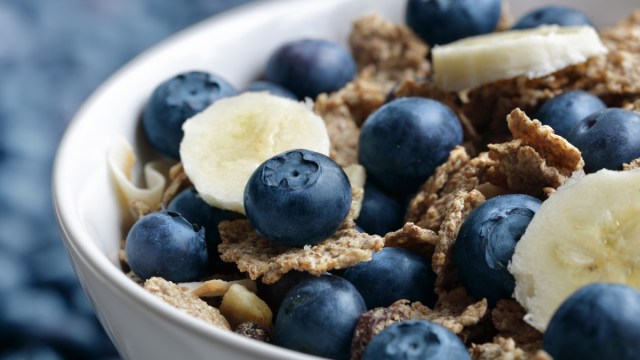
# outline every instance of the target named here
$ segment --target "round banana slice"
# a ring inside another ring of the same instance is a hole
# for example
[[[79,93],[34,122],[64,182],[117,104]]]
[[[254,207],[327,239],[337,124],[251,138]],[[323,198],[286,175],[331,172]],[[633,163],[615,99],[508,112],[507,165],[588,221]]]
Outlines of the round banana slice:
[[[328,134],[323,119],[314,113],[309,104],[271,95],[265,92],[248,92],[240,95],[218,100],[205,110],[186,121],[183,126],[184,136],[180,146],[180,154],[185,172],[199,193],[206,202],[219,208],[238,212],[244,214],[243,197],[244,188],[252,172],[264,161],[275,155],[287,150],[302,148],[328,155],[330,146]]]
[[[561,27],[553,24],[532,29],[499,32],[466,38],[443,46],[433,47],[432,54],[434,73],[434,79],[437,86],[446,91],[459,91],[476,87],[494,81],[522,76],[530,78],[542,77],[569,66],[584,62],[590,57],[606,54],[607,50],[594,28],[587,26]]]
[[[574,178],[561,187],[543,203],[517,244],[509,269],[516,279],[515,298],[527,310],[526,321],[540,331],[544,331],[553,314],[563,301],[580,287],[593,282],[609,282],[626,284],[640,290],[640,170],[622,171],[601,170],[595,173]]]

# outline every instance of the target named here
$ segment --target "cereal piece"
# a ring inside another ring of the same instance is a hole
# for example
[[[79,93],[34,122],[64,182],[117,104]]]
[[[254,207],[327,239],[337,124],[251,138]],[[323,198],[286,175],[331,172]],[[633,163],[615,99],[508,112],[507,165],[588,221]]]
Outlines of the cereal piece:
[[[213,279],[200,283],[196,283],[194,288],[191,290],[192,294],[198,297],[217,297],[225,295],[232,285],[237,284],[244,286],[247,289],[255,293],[257,292],[257,286],[254,280],[247,279],[232,281],[226,281],[219,279]],[[185,286],[185,284],[181,284],[179,285]]]
[[[249,321],[240,324],[236,327],[235,332],[243,336],[256,340],[268,343],[273,343],[268,331],[265,328],[258,324],[254,322]]]
[[[171,167],[169,171],[169,177],[170,183],[165,190],[162,197],[162,203],[165,207],[180,191],[191,185],[191,183],[187,176],[181,163],[177,163],[177,164]]]
[[[532,355],[525,352],[521,349],[517,347],[515,342],[510,338],[496,337],[492,343],[479,344],[473,344],[470,350],[471,357],[475,360],[552,360],[550,356],[541,350]]]
[[[154,295],[159,297],[169,304],[193,316],[220,328],[230,330],[229,324],[225,317],[221,315],[219,310],[209,305],[202,300],[190,293],[188,289],[181,287],[174,283],[158,277],[153,277],[144,282],[144,288]]]
[[[519,348],[530,354],[534,354],[542,348],[542,334],[523,320],[526,312],[522,306],[516,301],[512,299],[498,301],[495,307],[491,312],[491,318],[492,322],[499,333],[499,336],[512,338]]]
[[[638,159],[636,159],[627,164],[623,164],[623,170],[626,171],[635,169],[640,168],[640,158]]]
[[[363,166],[356,164],[352,164],[345,167],[344,170],[348,177],[352,188],[352,202],[348,218],[357,219],[359,215],[362,206],[362,202],[364,198],[364,187],[366,180],[366,172]]]
[[[223,261],[236,263],[240,271],[248,273],[251,279],[256,279],[262,276],[262,282],[266,284],[274,283],[287,272],[292,270],[305,271],[318,276],[329,270],[346,268],[371,259],[374,253],[382,249],[384,241],[381,237],[359,232],[353,228],[351,219],[349,227],[339,229],[332,237],[315,245],[298,248],[287,247],[273,243],[261,237],[251,226],[247,220],[222,221],[219,226],[222,241],[218,248]]]
[[[511,12],[510,5],[508,0],[502,0],[501,5],[501,15],[499,19],[498,23],[496,27],[496,31],[503,31],[511,29],[515,22],[513,14]]]
[[[360,69],[370,66],[374,66],[377,79],[382,82],[395,82],[401,80],[428,76],[431,70],[430,64],[427,58],[429,47],[405,25],[395,24],[386,20],[379,15],[374,14],[360,18],[354,22],[353,29],[349,38],[349,43],[353,54]]]
[[[505,187],[512,191],[539,197],[544,197],[544,187],[558,188],[576,171],[580,171],[584,165],[580,151],[563,138],[555,134],[551,128],[543,125],[537,120],[531,120],[519,109],[514,109],[507,118],[507,123],[515,139],[506,143],[489,145],[489,156],[496,162],[489,176],[492,183]]]
[[[249,321],[254,322],[268,330],[273,329],[272,321],[273,315],[271,310],[268,305],[253,292],[249,290],[245,287],[237,283],[230,285],[228,290],[224,295],[219,310],[222,315],[227,319],[230,324],[231,328],[235,329],[239,324]]]
[[[145,282],[144,280],[139,277],[132,271],[125,272],[127,277],[132,280],[137,284],[141,286],[143,286]]]
[[[138,220],[146,215],[147,215],[154,211],[147,203],[141,200],[131,200],[129,203],[129,208],[131,213],[134,220]]]
[[[457,192],[447,207],[446,214],[438,232],[438,239],[432,259],[432,266],[436,274],[435,291],[439,296],[459,286],[460,282],[457,273],[453,259],[452,248],[455,242],[460,227],[470,212],[486,200],[478,190],[472,190],[470,191],[461,191]]]
[[[640,113],[640,98],[633,100],[629,100],[623,103],[621,107],[627,110],[632,111],[639,113]]]
[[[385,247],[401,247],[429,258],[433,255],[438,238],[438,236],[434,231],[422,228],[408,221],[402,228],[394,232],[390,232],[385,235]]]
[[[458,335],[465,327],[476,325],[485,315],[487,310],[487,304],[485,300],[480,301],[470,305],[459,312],[452,312],[447,309],[435,310],[430,309],[419,302],[415,302],[411,303],[407,300],[400,300],[385,308],[375,308],[361,315],[358,320],[351,347],[351,359],[359,359],[364,349],[371,339],[385,328],[395,323],[407,320],[425,320],[432,321],[442,325]]]
[[[469,159],[465,149],[457,146],[451,153],[447,161],[437,168],[435,172],[419,190],[410,203],[406,220],[427,229],[438,231],[445,215],[447,206],[453,199],[458,191],[471,191],[484,182],[485,172],[493,165],[493,161],[484,153],[473,159]]]
[[[324,94],[320,94],[316,100],[314,108],[315,112],[322,117],[326,125],[331,144],[330,153],[330,157],[342,167],[358,163],[358,142],[360,130],[354,120],[348,107],[340,96],[335,94],[331,96]]]

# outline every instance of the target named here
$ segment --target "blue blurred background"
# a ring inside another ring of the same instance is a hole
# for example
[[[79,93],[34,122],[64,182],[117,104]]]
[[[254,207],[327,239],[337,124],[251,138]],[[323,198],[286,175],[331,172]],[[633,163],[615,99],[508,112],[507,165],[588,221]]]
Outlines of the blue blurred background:
[[[118,355],[95,318],[93,311],[75,277],[60,239],[52,208],[50,178],[55,150],[67,124],[83,100],[114,71],[143,50],[190,24],[250,0],[0,0],[0,319],[0,359],[119,359]]]

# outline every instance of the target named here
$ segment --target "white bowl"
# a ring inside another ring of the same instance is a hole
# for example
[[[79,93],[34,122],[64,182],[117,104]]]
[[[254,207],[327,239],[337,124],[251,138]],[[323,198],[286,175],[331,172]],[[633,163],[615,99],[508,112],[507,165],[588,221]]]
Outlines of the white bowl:
[[[123,232],[120,212],[113,186],[108,175],[106,154],[108,147],[116,137],[123,136],[137,146],[138,155],[144,160],[150,152],[140,146],[138,120],[141,109],[155,86],[170,76],[185,70],[200,69],[220,74],[240,88],[260,74],[271,51],[284,41],[307,36],[321,36],[345,42],[353,19],[370,12],[379,12],[395,22],[402,21],[406,0],[276,0],[256,2],[205,21],[169,39],[140,56],[115,74],[88,99],[71,122],[58,151],[53,177],[53,191],[56,210],[64,241],[79,279],[90,298],[104,327],[120,352],[126,359],[311,359],[315,357],[247,339],[238,335],[212,327],[175,309],[147,292],[126,277],[119,267],[118,252]],[[625,15],[633,7],[632,0],[614,0],[603,3],[599,0],[531,1],[512,0],[511,10],[517,15],[542,4],[560,3],[582,9],[599,25],[608,25]]]

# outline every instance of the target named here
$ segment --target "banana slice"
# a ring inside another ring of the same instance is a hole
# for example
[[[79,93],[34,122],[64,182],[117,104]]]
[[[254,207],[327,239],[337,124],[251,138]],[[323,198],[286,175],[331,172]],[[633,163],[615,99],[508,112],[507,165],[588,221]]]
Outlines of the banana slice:
[[[606,169],[595,173],[571,179],[543,203],[517,244],[509,269],[516,279],[515,296],[528,313],[524,319],[539,331],[544,331],[552,315],[563,301],[580,287],[593,282],[610,282],[626,284],[640,290],[640,170],[619,172]]]
[[[211,205],[244,214],[243,198],[244,188],[253,171],[264,161],[275,155],[287,150],[302,148],[328,155],[330,146],[328,134],[322,118],[312,112],[310,105],[262,92],[248,93],[218,100],[205,110],[186,121],[183,126],[184,136],[179,149],[185,172],[203,199]]]
[[[531,29],[499,32],[467,38],[442,46],[433,47],[432,54],[435,82],[441,89],[449,91],[459,91],[472,88],[494,81],[522,76],[530,78],[542,77],[569,66],[586,61],[589,57],[606,54],[607,50],[594,28],[588,26],[562,27],[550,25]]]

